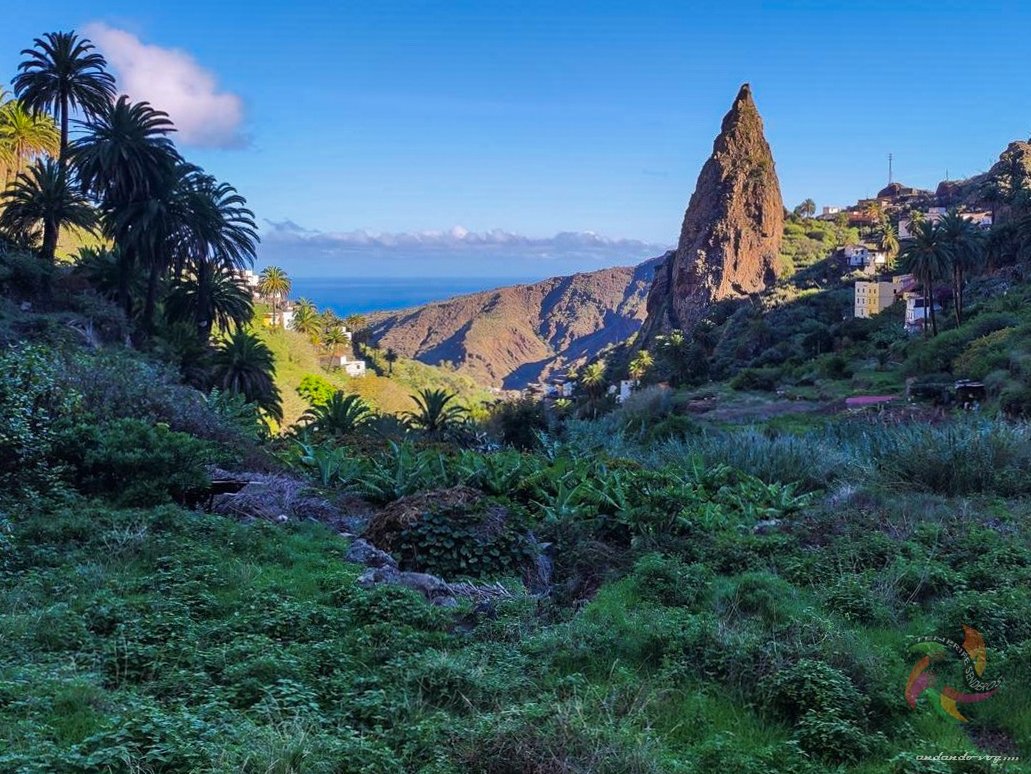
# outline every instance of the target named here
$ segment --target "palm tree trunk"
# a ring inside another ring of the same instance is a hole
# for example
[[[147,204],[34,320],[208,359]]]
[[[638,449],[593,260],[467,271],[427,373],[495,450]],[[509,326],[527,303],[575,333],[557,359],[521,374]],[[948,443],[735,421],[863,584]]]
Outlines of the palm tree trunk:
[[[195,320],[199,339],[205,344],[209,341],[213,323],[208,308],[210,304],[210,282],[209,277],[211,268],[207,260],[201,259],[197,261],[196,271],[198,287],[196,315]]]
[[[938,331],[935,311],[934,306],[934,289],[929,276],[928,278],[930,314],[932,332],[932,336],[937,336]]]
[[[64,170],[66,163],[69,128],[69,109],[67,95],[61,97],[60,109],[61,115],[61,132],[59,154],[58,159],[59,167]]]
[[[143,322],[144,330],[150,333],[153,331],[154,316],[156,308],[157,292],[161,273],[158,261],[152,261],[148,277],[148,282],[145,302],[143,314]]]

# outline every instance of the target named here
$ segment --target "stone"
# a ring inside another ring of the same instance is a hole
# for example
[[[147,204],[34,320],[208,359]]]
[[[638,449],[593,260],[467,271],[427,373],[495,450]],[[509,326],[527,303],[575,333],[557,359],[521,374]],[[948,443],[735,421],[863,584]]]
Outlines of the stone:
[[[375,568],[388,567],[397,568],[397,562],[389,553],[377,548],[366,540],[359,538],[351,543],[345,556],[346,561],[364,565]]]
[[[763,125],[748,84],[743,84],[715,140],[712,155],[703,166],[684,217],[677,249],[658,266],[647,301],[647,317],[639,340],[646,343],[656,335],[679,329],[689,334],[715,301],[746,297],[764,290],[776,281],[784,221],[784,207],[772,154],[764,135]]]
[[[753,533],[761,535],[768,534],[772,532],[777,531],[782,521],[778,519],[759,520],[753,527]]]

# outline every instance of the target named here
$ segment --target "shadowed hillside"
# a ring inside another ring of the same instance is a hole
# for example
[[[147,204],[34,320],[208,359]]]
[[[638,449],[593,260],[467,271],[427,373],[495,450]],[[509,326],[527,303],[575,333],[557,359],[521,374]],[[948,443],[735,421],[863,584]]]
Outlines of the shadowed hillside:
[[[420,307],[371,316],[371,338],[380,346],[433,365],[450,360],[460,371],[484,383],[515,390],[554,371],[576,365],[597,354],[602,348],[626,339],[640,328],[645,314],[645,301],[655,267],[662,258],[655,258],[634,267],[619,267],[471,294]]]

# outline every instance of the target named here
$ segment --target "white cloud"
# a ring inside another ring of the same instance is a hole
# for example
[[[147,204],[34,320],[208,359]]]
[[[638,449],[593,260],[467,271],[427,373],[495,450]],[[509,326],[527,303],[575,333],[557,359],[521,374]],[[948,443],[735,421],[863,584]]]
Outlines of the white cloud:
[[[237,95],[219,90],[214,73],[202,67],[188,52],[144,43],[132,33],[101,23],[92,23],[86,27],[85,33],[105,56],[117,79],[119,91],[138,101],[147,101],[156,109],[167,112],[177,128],[177,143],[201,147],[228,148],[239,147],[247,143],[241,131],[244,115],[242,99]]]
[[[563,232],[550,237],[530,237],[498,229],[474,233],[459,225],[450,229],[417,232],[383,233],[360,230],[345,232],[326,232],[308,229],[290,220],[264,222],[258,263],[277,263],[298,274],[330,276],[343,271],[362,276],[390,276],[415,272],[415,276],[422,276],[432,267],[433,275],[456,276],[542,277],[620,265],[630,265],[663,253],[667,247],[628,239],[613,239],[590,232]]]

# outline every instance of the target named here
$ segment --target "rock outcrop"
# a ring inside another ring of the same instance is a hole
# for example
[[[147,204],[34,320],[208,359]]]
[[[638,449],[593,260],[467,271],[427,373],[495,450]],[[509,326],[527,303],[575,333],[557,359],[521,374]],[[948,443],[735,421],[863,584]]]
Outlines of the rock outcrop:
[[[642,341],[673,329],[691,330],[713,302],[762,292],[776,279],[784,219],[784,208],[771,150],[764,136],[762,121],[747,83],[740,90],[714,144],[713,153],[703,167],[687,209],[676,251],[658,268],[647,300],[647,317],[642,332]]]

